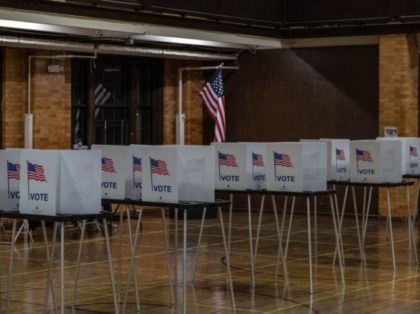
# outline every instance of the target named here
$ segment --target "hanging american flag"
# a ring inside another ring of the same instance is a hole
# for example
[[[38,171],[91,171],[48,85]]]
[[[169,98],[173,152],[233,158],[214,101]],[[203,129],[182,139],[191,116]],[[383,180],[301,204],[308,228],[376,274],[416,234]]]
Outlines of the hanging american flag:
[[[230,167],[238,167],[235,156],[231,154],[224,154],[220,152],[218,152],[218,159],[219,165],[222,165]]]
[[[359,161],[373,162],[372,156],[368,150],[364,150],[358,149],[356,147],[356,160]]]
[[[106,172],[110,172],[115,173],[115,169],[113,164],[113,160],[110,158],[105,158],[107,157],[103,158],[102,159],[102,171]]]
[[[17,163],[12,163],[8,161],[7,162],[7,167],[8,175],[8,179],[13,179],[20,180],[20,165]]]
[[[200,95],[211,117],[215,124],[215,131],[214,142],[221,142],[225,141],[226,130],[225,117],[225,103],[223,81],[222,72],[221,68],[218,68],[213,75],[209,81],[205,84],[200,92]]]
[[[260,154],[256,154],[252,152],[252,162],[253,166],[258,166],[263,167],[264,165],[263,156]]]
[[[281,154],[276,152],[272,152],[274,153],[274,164],[275,166],[288,167],[293,167],[290,156],[286,154]]]
[[[34,164],[27,161],[27,172],[28,180],[33,180],[42,182],[46,182],[45,174],[44,173],[44,169],[42,165]]]
[[[417,148],[413,146],[409,146],[410,156],[415,157],[419,156],[418,155],[417,152]]]
[[[136,158],[138,157],[133,156],[133,172],[142,172],[142,167],[141,158]]]
[[[157,160],[152,158],[150,158],[150,162],[151,172],[153,174],[166,175],[170,175],[168,170],[166,162],[161,160]]]
[[[345,155],[344,150],[340,149],[336,149],[336,160],[345,160]]]

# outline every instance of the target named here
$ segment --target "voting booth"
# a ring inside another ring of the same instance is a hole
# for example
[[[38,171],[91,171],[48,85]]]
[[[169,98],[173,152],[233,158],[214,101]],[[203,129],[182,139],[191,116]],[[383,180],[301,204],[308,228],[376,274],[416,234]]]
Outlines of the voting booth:
[[[401,144],[401,153],[402,157],[401,159],[402,175],[419,175],[420,173],[419,161],[420,147],[420,138],[410,137],[396,137],[392,138],[382,137],[378,137],[377,140],[382,140],[399,141]]]
[[[7,211],[19,211],[20,181],[20,155],[21,149],[8,149],[6,150],[0,150],[0,199],[1,205],[0,210]]]
[[[132,173],[129,166],[133,163],[130,161],[129,146],[117,145],[92,145],[90,148],[100,150],[102,153],[101,163],[102,175],[102,198],[107,199],[117,199],[121,200],[127,198],[127,184],[132,177]]]
[[[360,140],[358,141],[351,141],[350,146],[350,181],[355,182],[380,183],[387,182],[392,183],[401,182],[402,178],[402,169],[401,165],[402,161],[401,141],[381,140]]]
[[[98,151],[69,151],[47,150],[21,150],[20,154],[20,190],[19,209],[20,213],[45,215],[68,214],[94,214],[99,213],[101,209],[100,186],[101,179],[100,168],[100,161],[101,153]]]
[[[142,181],[142,197],[143,201],[176,203],[180,201],[214,202],[215,198],[214,173],[214,147],[207,146],[169,145],[171,146],[149,146],[145,147],[142,153],[144,163]]]
[[[216,189],[241,190],[252,189],[257,190],[266,188],[265,150],[265,143],[213,143],[215,151]]]
[[[267,172],[266,176],[267,180],[267,190],[278,191],[300,192],[309,191],[323,191],[327,189],[327,154],[326,143],[318,142],[286,142],[282,143],[266,143]]]
[[[327,179],[335,181],[348,181],[350,178],[350,140],[346,139],[319,139],[327,144]]]
[[[145,159],[143,158],[142,153],[147,145],[130,145],[128,148],[128,171],[130,174],[126,179],[126,189],[127,193],[126,194],[127,198],[134,200],[140,200],[142,195],[142,184],[143,164]]]

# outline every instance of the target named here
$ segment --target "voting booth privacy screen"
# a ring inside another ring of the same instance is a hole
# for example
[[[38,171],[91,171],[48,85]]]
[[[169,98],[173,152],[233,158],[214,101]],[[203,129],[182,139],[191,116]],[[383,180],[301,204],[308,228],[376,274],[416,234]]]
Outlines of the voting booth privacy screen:
[[[145,158],[141,155],[146,146],[147,145],[130,145],[128,149],[128,171],[130,175],[126,177],[126,189],[127,193],[126,194],[127,198],[134,200],[138,200],[142,198],[142,178],[144,162]]]
[[[100,184],[101,180],[100,165],[100,157],[101,155],[99,151],[70,151],[40,150],[22,150],[20,158],[20,194],[19,211],[23,213],[45,215],[68,214],[91,214],[98,213],[101,209]]]
[[[404,175],[416,175],[420,174],[419,160],[420,148],[420,138],[408,137],[397,137],[393,138],[381,137],[377,137],[378,140],[392,140],[401,142],[401,153],[402,157],[401,161],[402,173]]]
[[[327,179],[337,181],[348,181],[350,178],[350,141],[347,139],[319,139],[327,144]]]
[[[101,185],[102,189],[102,198],[107,199],[125,199],[127,196],[127,191],[126,184],[132,176],[130,169],[129,150],[129,146],[107,145],[92,145],[91,149],[96,149],[102,152],[101,164],[102,174],[102,181]]]
[[[300,192],[307,191],[323,191],[327,189],[326,183],[327,179],[327,161],[326,144],[319,142],[300,142],[298,143],[288,142],[282,143],[274,143],[266,144],[267,174],[267,190],[280,191]]]
[[[402,161],[402,150],[400,141],[386,140],[361,140],[359,141],[351,141],[350,146],[350,180],[353,182],[362,182],[375,183],[388,182],[392,183],[401,182],[402,178],[402,169],[401,165]]]
[[[208,146],[181,146],[172,145],[170,146],[151,146],[145,147],[142,153],[144,160],[144,170],[142,180],[142,198],[145,201],[158,202],[168,202],[175,203],[179,201],[205,201],[214,202],[214,151],[212,147]]]
[[[19,190],[20,186],[20,163],[21,165],[20,156],[21,150],[17,149],[10,149],[6,150],[0,150],[0,192],[1,210],[8,211],[19,211],[19,198],[20,194]]]

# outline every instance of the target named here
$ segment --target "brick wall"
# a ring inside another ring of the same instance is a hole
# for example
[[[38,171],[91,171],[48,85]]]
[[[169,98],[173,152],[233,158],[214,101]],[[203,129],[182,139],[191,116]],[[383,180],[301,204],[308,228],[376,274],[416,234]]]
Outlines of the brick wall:
[[[45,59],[32,59],[31,109],[33,116],[33,148],[70,148],[71,144],[71,84],[70,61],[57,60],[53,61]],[[51,55],[51,52],[12,48],[4,48],[3,67],[3,130],[2,134],[4,147],[24,147],[24,115],[27,110],[27,87],[28,55]],[[52,62],[64,65],[64,72],[55,74],[47,72],[47,65]]]
[[[202,122],[202,102],[199,96],[199,92],[204,81],[201,71],[185,71],[183,77],[183,110],[186,116],[185,125],[185,144],[202,144],[203,135]],[[189,66],[201,66],[200,62],[190,62],[166,59],[164,65],[164,75],[163,108],[164,115],[163,122],[163,144],[172,144],[176,143],[176,115],[178,111],[178,106],[177,102],[178,96],[178,68]]]
[[[382,135],[385,126],[396,126],[398,129],[399,136],[418,136],[418,62],[418,50],[415,35],[397,34],[399,35],[384,35],[380,37],[379,46],[379,132]],[[391,199],[393,211],[393,216],[406,216],[405,198],[404,189],[393,190]],[[379,202],[379,215],[386,215],[386,198],[385,191],[380,191]],[[414,200],[414,187],[412,190],[412,200]]]

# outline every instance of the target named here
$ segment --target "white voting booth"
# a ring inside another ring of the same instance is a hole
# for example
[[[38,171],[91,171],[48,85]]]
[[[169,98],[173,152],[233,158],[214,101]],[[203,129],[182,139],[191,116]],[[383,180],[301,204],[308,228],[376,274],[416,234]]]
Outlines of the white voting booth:
[[[128,193],[127,184],[132,176],[130,165],[132,165],[132,161],[130,161],[129,148],[128,146],[116,145],[92,145],[90,148],[100,150],[102,153],[101,165],[102,171],[102,198],[107,199],[119,199],[121,200],[127,198]]]
[[[266,188],[265,149],[265,143],[213,143],[215,151],[216,189],[247,190],[246,189],[262,190]]]
[[[19,211],[20,181],[20,154],[21,150],[17,149],[9,149],[5,150],[0,150],[0,194],[1,210],[6,211]]]
[[[402,178],[402,169],[401,165],[402,161],[401,148],[401,141],[381,140],[360,140],[358,141],[351,141],[350,146],[350,180],[353,182],[362,182],[375,183],[388,182],[390,183],[401,182]]]
[[[402,174],[412,175],[416,175],[420,174],[419,157],[420,159],[420,138],[410,137],[378,137],[377,140],[382,140],[399,141],[401,144],[401,156],[402,156],[401,160]]]
[[[319,142],[301,142],[297,143],[291,142],[286,142],[282,143],[270,143],[266,144],[267,176],[267,190],[278,191],[303,192],[306,191],[323,191],[327,189],[327,157],[326,144]]]
[[[101,208],[100,185],[101,180],[100,167],[101,154],[100,151],[40,150],[22,150],[20,158],[20,195],[19,210],[21,213],[46,215],[67,214],[95,214],[100,212]]]
[[[147,145],[130,145],[128,148],[128,168],[129,176],[126,177],[126,197],[133,200],[140,200],[142,197],[142,178],[144,162],[144,157],[141,155]]]
[[[191,201],[214,202],[215,198],[214,188],[214,149],[210,146],[198,146],[170,145],[168,146],[150,146],[144,147],[142,154],[144,162],[142,181],[142,198],[144,201],[159,202],[167,202],[176,203],[180,201]]]

